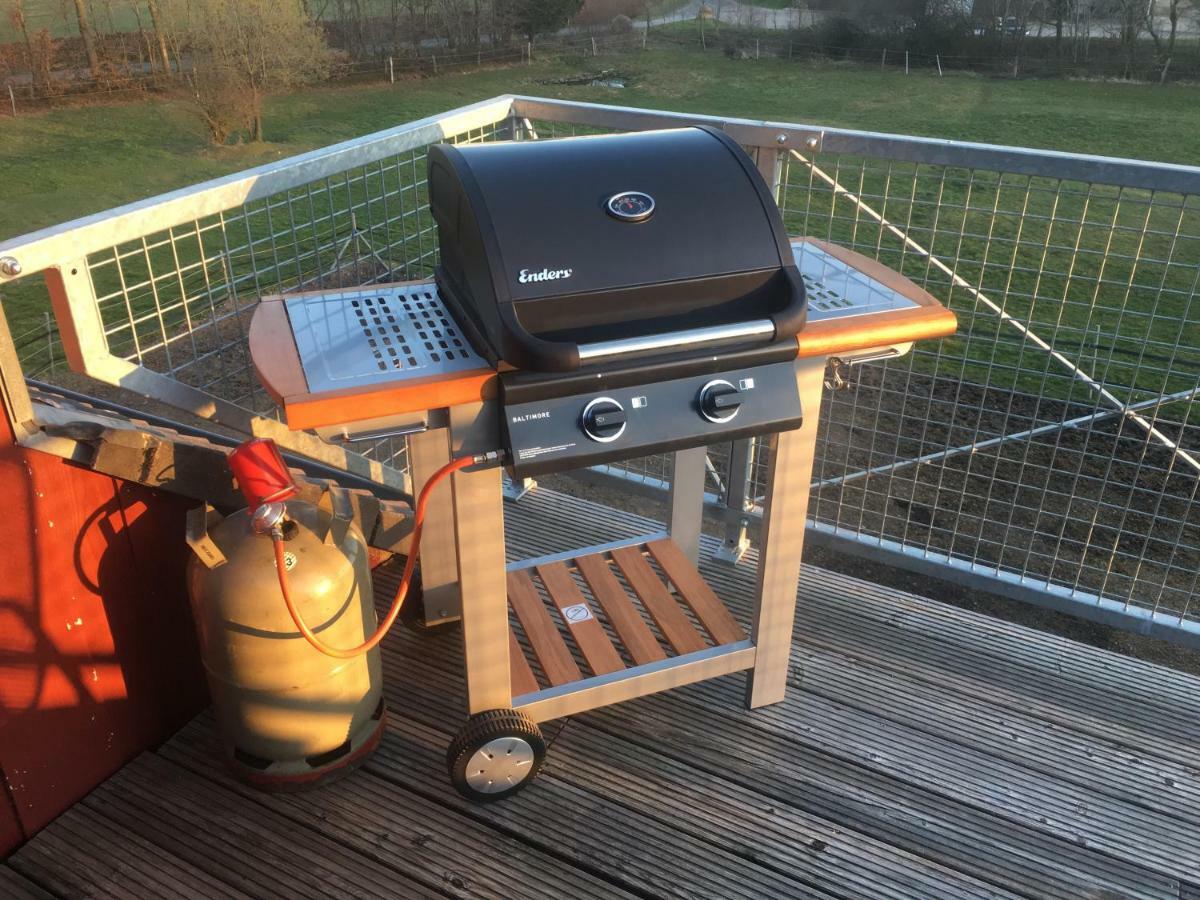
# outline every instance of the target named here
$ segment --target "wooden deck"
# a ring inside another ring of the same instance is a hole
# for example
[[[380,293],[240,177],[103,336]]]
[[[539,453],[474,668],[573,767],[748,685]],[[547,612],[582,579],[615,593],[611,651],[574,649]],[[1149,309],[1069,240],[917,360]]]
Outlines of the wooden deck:
[[[743,676],[734,676],[550,724],[551,748],[545,773],[519,797],[493,806],[470,807],[451,790],[444,775],[443,749],[464,715],[457,633],[421,638],[399,627],[384,646],[391,730],[366,767],[334,786],[305,794],[265,795],[233,783],[215,759],[211,718],[205,713],[159,750],[139,757],[0,866],[0,896],[239,896],[672,897],[1181,897],[1200,897],[1200,679],[808,566],[803,575],[791,690],[785,703],[751,713],[741,707]],[[651,531],[645,520],[542,490],[509,507],[509,547],[515,559]],[[751,561],[736,568],[705,564],[709,580],[744,622],[753,572]]]

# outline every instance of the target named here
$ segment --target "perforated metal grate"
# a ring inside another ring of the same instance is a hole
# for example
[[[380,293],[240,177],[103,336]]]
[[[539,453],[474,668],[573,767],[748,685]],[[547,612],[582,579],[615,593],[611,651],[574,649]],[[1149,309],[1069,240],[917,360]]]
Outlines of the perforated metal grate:
[[[892,289],[807,242],[793,242],[792,247],[795,260],[805,284],[808,304],[808,320],[815,321],[836,317],[848,317],[912,307],[915,303]]]
[[[285,301],[309,389],[315,392],[429,375],[437,375],[486,366],[485,362],[475,353],[444,306],[432,282],[298,296]]]

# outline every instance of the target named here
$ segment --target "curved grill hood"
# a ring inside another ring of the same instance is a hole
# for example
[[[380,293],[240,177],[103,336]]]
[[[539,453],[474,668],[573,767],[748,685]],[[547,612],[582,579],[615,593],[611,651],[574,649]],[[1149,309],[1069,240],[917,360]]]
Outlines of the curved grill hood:
[[[524,142],[431,147],[428,153],[430,204],[438,228],[441,259],[436,275],[442,295],[469,328],[481,354],[527,370],[569,371],[580,367],[579,345],[762,320],[774,322],[766,343],[792,339],[804,322],[804,290],[776,204],[753,163],[737,144],[721,132],[706,128],[685,129]],[[642,222],[623,221],[608,212],[607,201],[624,192],[639,192],[654,199],[654,212]]]

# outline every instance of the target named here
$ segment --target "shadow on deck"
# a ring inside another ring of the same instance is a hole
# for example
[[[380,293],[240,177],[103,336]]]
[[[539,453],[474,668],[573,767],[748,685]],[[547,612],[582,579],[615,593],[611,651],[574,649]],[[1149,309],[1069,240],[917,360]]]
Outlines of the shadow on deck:
[[[211,717],[205,713],[157,751],[140,756],[0,866],[0,896],[183,896],[732,897],[1199,897],[1200,833],[1200,679],[824,570],[804,568],[791,685],[787,702],[751,713],[743,708],[741,674],[594,712],[546,728],[552,743],[545,771],[528,790],[501,805],[469,806],[450,789],[442,764],[445,746],[465,715],[458,634],[420,637],[398,627],[385,644],[386,687],[392,722],[380,750],[360,772],[315,793],[264,795],[231,781],[215,757]],[[507,509],[510,553],[517,559],[652,531],[647,520],[541,489]],[[753,557],[736,568],[705,563],[704,572],[735,613],[746,620],[753,580]]]

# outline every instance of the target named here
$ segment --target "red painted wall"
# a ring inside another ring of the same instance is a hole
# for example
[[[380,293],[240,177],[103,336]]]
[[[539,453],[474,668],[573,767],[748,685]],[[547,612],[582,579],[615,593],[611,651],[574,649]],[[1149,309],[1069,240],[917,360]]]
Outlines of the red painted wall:
[[[52,456],[17,447],[5,416],[0,416],[0,772],[5,796],[0,797],[0,859],[142,750],[161,742],[204,706],[206,694],[184,587],[184,569],[188,551],[183,539],[187,501],[107,477]]]

